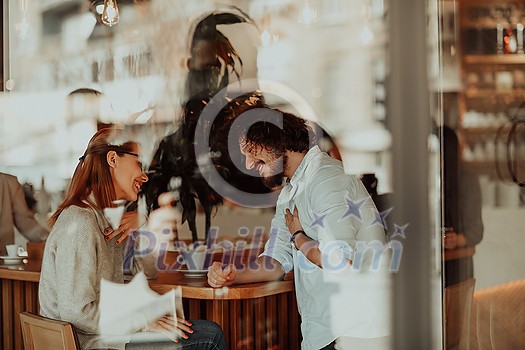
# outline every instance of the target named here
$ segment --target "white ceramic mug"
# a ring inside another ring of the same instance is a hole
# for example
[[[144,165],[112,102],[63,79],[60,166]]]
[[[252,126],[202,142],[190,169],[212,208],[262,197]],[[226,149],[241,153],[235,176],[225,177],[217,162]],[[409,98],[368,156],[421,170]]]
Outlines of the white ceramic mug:
[[[6,245],[6,248],[8,256],[12,257],[16,257],[20,256],[20,254],[24,252],[24,250],[20,245],[14,244],[9,244],[11,245]]]
[[[207,247],[204,245],[200,245],[195,250],[183,251],[181,252],[186,262],[188,270],[204,270],[204,267],[207,255]]]

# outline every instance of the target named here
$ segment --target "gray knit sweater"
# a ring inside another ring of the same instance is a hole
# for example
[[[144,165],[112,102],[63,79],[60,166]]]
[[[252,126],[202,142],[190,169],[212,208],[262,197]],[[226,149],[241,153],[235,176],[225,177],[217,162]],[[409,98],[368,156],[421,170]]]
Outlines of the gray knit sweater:
[[[106,242],[103,233],[104,229],[110,225],[101,212],[92,208],[81,208],[77,206],[70,206],[62,212],[52,229],[46,244],[42,265],[39,290],[40,312],[42,316],[65,321],[72,323],[77,331],[82,349],[88,349],[98,345],[99,339],[98,335],[100,284],[102,278],[118,283],[123,283],[123,254],[127,241],[116,244],[116,238]],[[133,262],[132,272],[143,271],[149,279],[157,276],[157,271],[154,265],[156,256],[152,254],[145,257],[135,258]]]

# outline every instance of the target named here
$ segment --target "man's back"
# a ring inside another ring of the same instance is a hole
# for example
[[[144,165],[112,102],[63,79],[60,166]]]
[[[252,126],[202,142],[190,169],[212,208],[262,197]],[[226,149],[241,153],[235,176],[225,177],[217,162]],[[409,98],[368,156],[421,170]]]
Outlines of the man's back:
[[[16,177],[5,173],[0,173],[0,255],[6,255],[5,246],[14,243],[14,226],[30,241],[43,241],[47,237],[48,231],[37,222],[33,214],[28,208],[24,197],[23,190]]]

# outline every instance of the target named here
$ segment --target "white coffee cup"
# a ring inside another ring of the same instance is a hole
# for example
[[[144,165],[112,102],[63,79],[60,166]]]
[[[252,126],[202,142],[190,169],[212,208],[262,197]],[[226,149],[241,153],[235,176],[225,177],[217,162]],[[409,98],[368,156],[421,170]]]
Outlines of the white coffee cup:
[[[207,255],[207,246],[201,245],[193,250],[189,250],[181,252],[186,262],[188,270],[204,270],[204,267]]]
[[[9,244],[11,245],[6,245],[6,248],[8,256],[12,257],[16,257],[20,256],[20,254],[24,252],[24,250],[20,245],[14,244]]]

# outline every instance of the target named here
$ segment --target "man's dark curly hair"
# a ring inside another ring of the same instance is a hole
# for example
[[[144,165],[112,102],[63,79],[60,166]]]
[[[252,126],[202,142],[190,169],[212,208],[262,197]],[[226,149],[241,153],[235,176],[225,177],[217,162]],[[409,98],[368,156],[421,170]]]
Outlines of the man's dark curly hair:
[[[249,126],[242,141],[249,152],[255,147],[261,147],[273,153],[277,156],[282,156],[287,151],[299,152],[302,153],[307,152],[316,141],[315,136],[311,128],[307,125],[306,121],[290,113],[283,112],[276,109],[268,108],[264,108],[256,111],[260,116],[261,121],[257,121]],[[273,122],[268,121],[268,116],[271,112]]]

